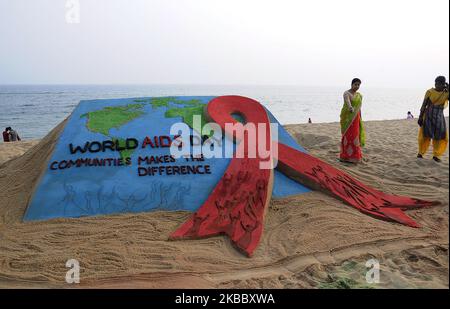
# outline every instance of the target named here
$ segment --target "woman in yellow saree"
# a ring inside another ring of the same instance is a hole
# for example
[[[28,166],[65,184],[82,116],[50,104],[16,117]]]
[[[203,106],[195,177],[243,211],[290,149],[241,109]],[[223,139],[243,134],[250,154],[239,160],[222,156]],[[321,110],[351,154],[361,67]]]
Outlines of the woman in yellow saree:
[[[361,83],[360,79],[356,78],[352,80],[351,89],[346,91],[344,94],[344,105],[341,110],[340,119],[342,137],[341,142],[341,147],[340,160],[346,162],[357,163],[362,161],[362,152],[361,148],[365,146],[365,132],[361,116],[362,96],[358,91]]]
[[[429,147],[431,139],[433,143],[433,159],[437,162],[441,161],[440,157],[443,155],[447,147],[448,141],[448,135],[444,113],[444,109],[447,107],[449,98],[449,87],[444,76],[438,76],[435,80],[435,88],[432,88],[427,91],[421,109],[420,115],[418,120],[419,128],[418,142],[419,146],[418,158],[423,158]]]

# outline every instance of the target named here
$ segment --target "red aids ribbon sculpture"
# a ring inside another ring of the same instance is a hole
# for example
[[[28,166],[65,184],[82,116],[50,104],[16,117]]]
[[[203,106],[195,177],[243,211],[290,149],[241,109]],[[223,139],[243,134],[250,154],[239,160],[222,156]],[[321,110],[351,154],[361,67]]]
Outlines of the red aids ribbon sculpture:
[[[246,123],[265,124],[266,131],[262,132],[263,140],[268,145],[272,144],[272,149],[278,146],[278,153],[274,152],[278,160],[277,169],[289,177],[310,188],[319,190],[338,198],[362,212],[380,219],[393,221],[413,227],[420,227],[417,223],[405,214],[403,210],[430,206],[440,204],[436,201],[427,201],[406,197],[387,194],[367,186],[349,175],[318,159],[281,143],[271,142],[269,119],[266,111],[260,103],[249,98],[238,96],[220,96],[209,102],[206,108],[207,116],[221,127],[229,137],[235,138],[238,144],[236,154],[240,151],[244,154],[243,158],[234,157],[230,163],[224,175],[203,205],[181,226],[171,235],[170,239],[202,238],[222,234],[228,235],[236,246],[250,257],[253,253],[262,237],[264,217],[271,197],[273,182],[273,169],[261,169],[259,164],[268,158],[261,158],[257,152],[256,157],[249,157],[248,146],[258,142],[250,139],[247,135],[237,137],[234,131],[227,131],[225,123],[238,123],[233,117],[234,113],[242,116]]]

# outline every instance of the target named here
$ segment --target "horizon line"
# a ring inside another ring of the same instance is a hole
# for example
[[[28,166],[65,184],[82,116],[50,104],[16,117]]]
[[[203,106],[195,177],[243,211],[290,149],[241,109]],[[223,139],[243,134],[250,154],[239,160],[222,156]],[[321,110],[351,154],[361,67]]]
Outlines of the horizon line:
[[[234,83],[0,83],[0,86],[218,86],[231,87],[235,86],[242,87],[294,87],[327,88],[325,87],[338,88],[347,87],[349,86],[335,85],[322,86],[318,85],[296,84],[258,84],[244,83],[240,84]],[[370,87],[363,86],[364,88],[375,89],[377,88],[382,89],[403,89],[407,90],[411,89],[421,89],[421,86],[410,87],[404,86],[394,87],[396,86],[384,86],[377,85],[373,86],[368,86]],[[434,85],[430,82],[430,86],[423,86],[425,87],[429,87]]]

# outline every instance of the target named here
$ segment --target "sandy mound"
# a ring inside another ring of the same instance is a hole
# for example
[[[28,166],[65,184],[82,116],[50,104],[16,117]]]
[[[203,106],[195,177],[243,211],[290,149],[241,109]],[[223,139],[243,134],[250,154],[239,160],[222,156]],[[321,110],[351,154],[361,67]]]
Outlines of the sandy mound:
[[[449,184],[448,151],[440,164],[428,158],[421,160],[415,159],[417,126],[413,121],[390,121],[366,122],[367,143],[365,162],[357,166],[338,164],[340,131],[337,123],[287,126],[288,131],[314,155],[344,169],[362,181],[384,191],[444,202],[443,206],[407,212],[423,226],[415,229],[369,217],[335,199],[318,192],[273,201],[267,214],[263,238],[253,258],[247,258],[234,249],[228,239],[223,237],[186,241],[167,241],[168,235],[189,216],[188,212],[159,212],[70,219],[59,219],[42,222],[21,223],[22,217],[34,186],[46,165],[57,137],[64,125],[59,125],[45,138],[22,156],[0,165],[0,287],[72,287],[65,283],[66,261],[73,258],[78,259],[81,265],[81,284],[77,287],[136,287],[140,288],[167,287],[281,288],[318,287],[448,287],[448,200]],[[372,257],[379,259],[381,266],[381,284],[371,286],[365,282],[365,262]],[[0,151],[16,152],[15,145],[1,145]]]
[[[33,146],[37,144],[40,140],[32,140],[28,141],[24,141],[9,143],[0,143],[0,165],[5,162],[12,159],[19,157],[22,155]]]

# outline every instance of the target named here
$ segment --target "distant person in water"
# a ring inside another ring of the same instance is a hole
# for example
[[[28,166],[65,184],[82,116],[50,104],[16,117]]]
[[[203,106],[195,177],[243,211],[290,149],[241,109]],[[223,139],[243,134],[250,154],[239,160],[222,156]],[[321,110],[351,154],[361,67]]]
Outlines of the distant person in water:
[[[444,76],[438,76],[435,80],[435,87],[430,89],[426,92],[424,100],[420,111],[420,115],[418,119],[419,129],[418,141],[419,149],[418,158],[423,158],[429,147],[431,140],[433,144],[433,159],[437,162],[441,161],[440,157],[444,154],[448,144],[448,135],[444,113],[444,109],[448,106],[449,96],[449,86]]]
[[[21,139],[16,131],[14,130],[10,127],[9,128],[9,141],[12,142],[17,141],[21,141]]]
[[[362,148],[365,144],[365,132],[361,116],[362,96],[358,91],[361,84],[361,80],[357,78],[352,80],[350,89],[344,92],[343,99],[344,97],[344,104],[341,111],[340,117],[341,133],[342,133],[341,146],[340,161],[347,162],[357,163],[362,161]]]
[[[414,117],[410,111],[408,111],[407,114],[407,119],[414,119]]]
[[[309,122],[311,125],[312,121],[310,117],[308,120],[308,124]]]
[[[9,132],[11,128],[9,127],[7,127],[2,133],[3,137],[3,141],[6,142],[10,142],[9,133]]]

